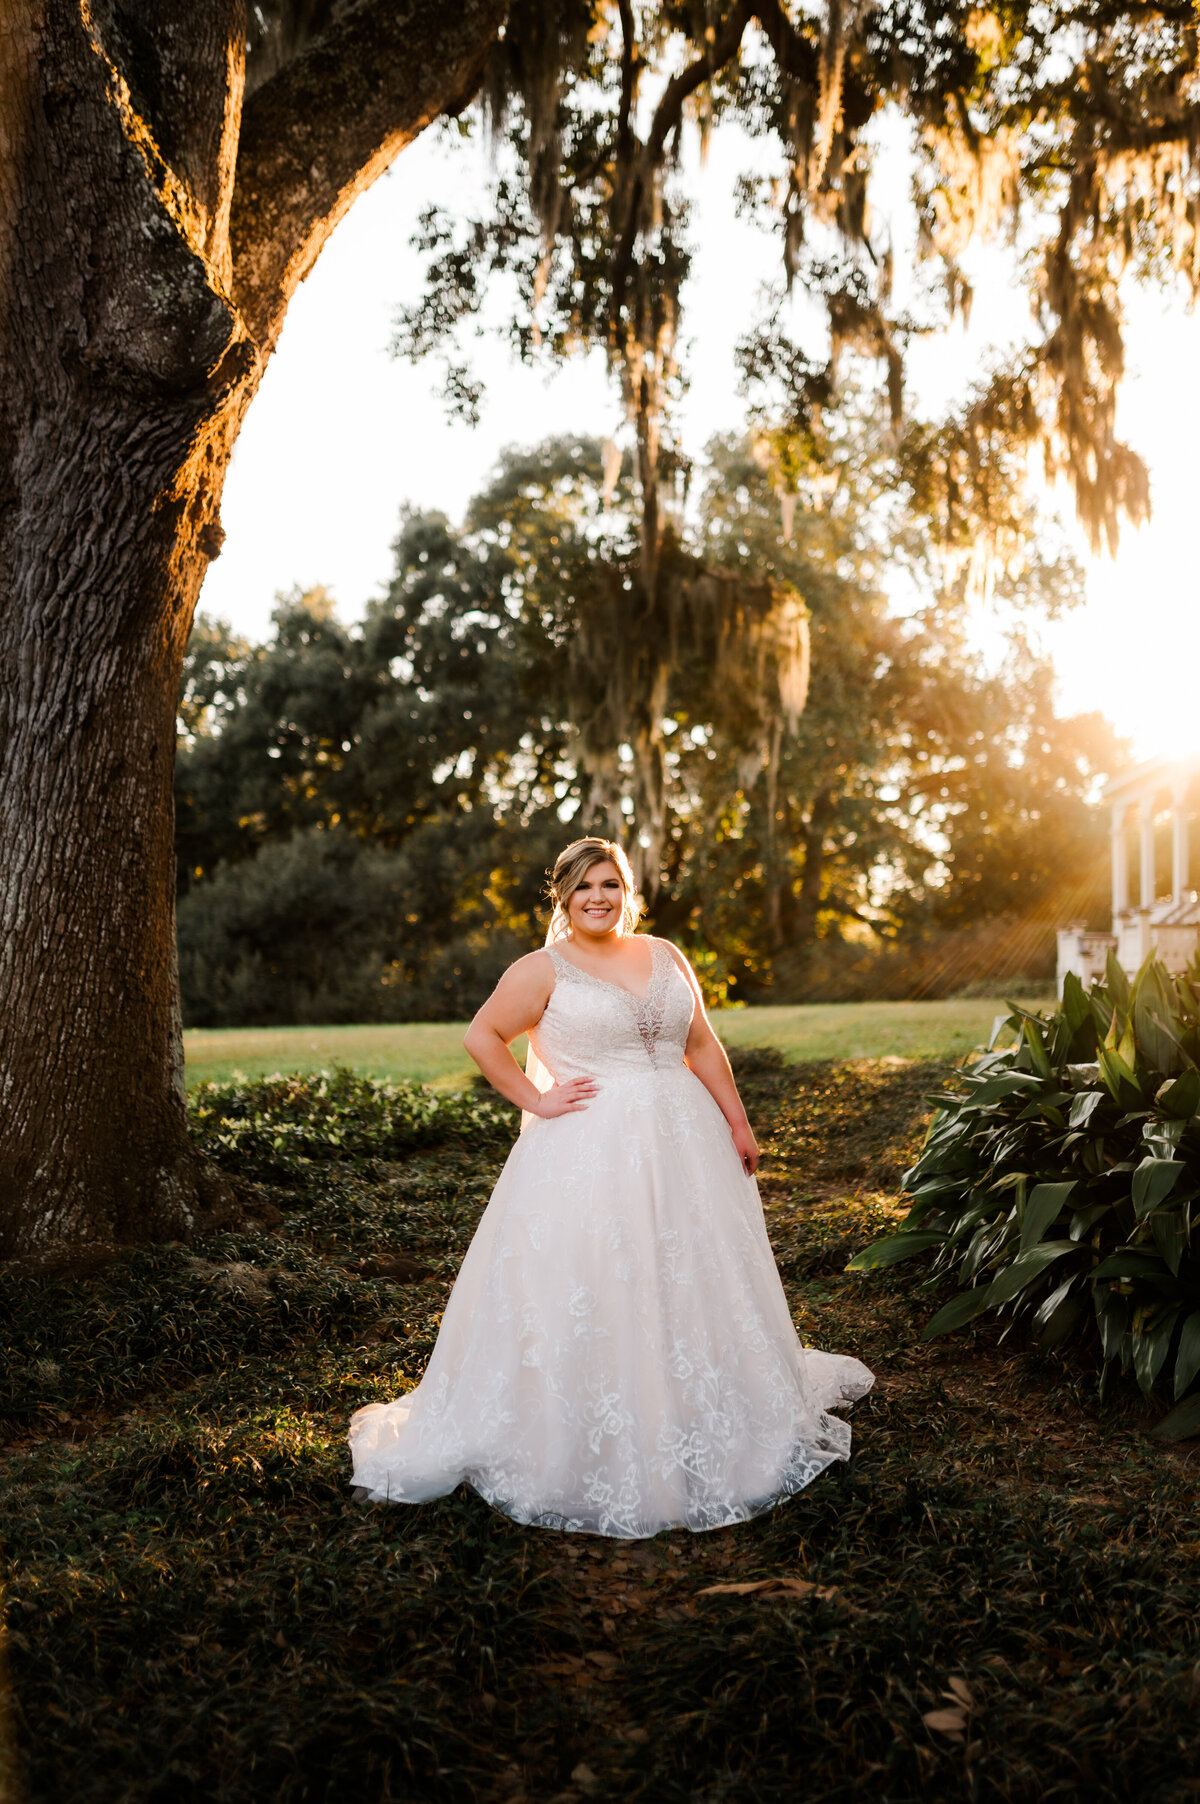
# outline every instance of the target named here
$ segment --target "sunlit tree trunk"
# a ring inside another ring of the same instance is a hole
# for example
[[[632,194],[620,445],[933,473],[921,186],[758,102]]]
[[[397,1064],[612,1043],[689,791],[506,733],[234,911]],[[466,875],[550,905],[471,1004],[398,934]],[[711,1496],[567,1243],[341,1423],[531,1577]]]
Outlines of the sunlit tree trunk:
[[[174,945],[172,772],[181,663],[200,586],[221,541],[218,507],[230,453],[295,289],[350,203],[428,121],[472,93],[504,8],[497,0],[360,3],[244,100],[246,25],[244,0],[130,0],[116,26],[99,24],[85,0],[10,0],[0,18],[0,1258],[56,1259],[153,1237],[189,1235],[214,1200],[218,1181],[197,1164],[187,1145]]]

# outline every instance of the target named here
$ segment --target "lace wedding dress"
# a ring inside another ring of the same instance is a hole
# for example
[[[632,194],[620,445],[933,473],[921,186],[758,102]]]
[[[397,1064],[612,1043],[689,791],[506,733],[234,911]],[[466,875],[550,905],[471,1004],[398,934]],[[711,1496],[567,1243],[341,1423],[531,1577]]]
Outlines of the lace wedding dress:
[[[867,1392],[874,1379],[862,1363],[800,1346],[766,1236],[756,1182],[745,1174],[720,1109],[683,1060],[694,999],[665,942],[654,940],[651,981],[644,999],[584,971],[551,947],[556,984],[531,1041],[536,1056],[558,1081],[590,1075],[601,1087],[586,1110],[551,1119],[527,1118],[460,1269],[426,1373],[408,1395],[358,1411],[350,1428],[355,1486],[375,1501],[416,1502],[449,1492],[464,1480],[517,1522],[619,1537],[645,1537],[678,1525],[701,1531],[746,1520],[800,1489],[849,1452],[850,1428],[828,1411]]]

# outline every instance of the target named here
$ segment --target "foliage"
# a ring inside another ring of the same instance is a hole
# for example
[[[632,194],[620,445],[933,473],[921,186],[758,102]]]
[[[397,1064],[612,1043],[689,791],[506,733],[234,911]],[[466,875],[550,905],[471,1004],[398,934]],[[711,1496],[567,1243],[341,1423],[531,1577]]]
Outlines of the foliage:
[[[1000,916],[1019,915],[1035,930],[999,973],[1033,972],[1052,944],[1054,919],[1089,915],[1106,904],[1107,838],[1091,797],[1099,776],[1119,763],[1122,749],[1101,717],[1056,718],[1050,669],[1030,653],[1020,623],[1025,615],[1072,606],[1079,574],[1069,557],[1054,559],[1029,520],[1025,568],[1008,576],[1003,604],[1016,628],[1002,672],[985,670],[963,633],[964,586],[942,588],[926,533],[876,422],[843,422],[840,449],[827,460],[838,481],[821,506],[798,511],[782,533],[779,497],[751,439],[717,444],[702,502],[701,530],[707,562],[739,563],[795,586],[811,612],[812,668],[808,702],[795,732],[781,736],[775,762],[748,768],[735,743],[715,734],[683,764],[677,810],[694,827],[672,836],[667,920],[699,919],[707,942],[743,956],[742,980],[761,971],[780,1001],[819,996],[943,994],[996,975],[986,961],[925,942]],[[861,983],[833,976],[849,960],[820,955],[818,943],[847,940],[864,972]],[[886,594],[902,571],[922,604],[900,618]]]
[[[464,369],[465,339],[497,277],[507,276],[505,330],[525,356],[602,346],[618,376],[637,441],[647,591],[664,500],[686,466],[671,438],[681,306],[692,258],[688,227],[695,172],[711,131],[735,128],[760,141],[768,168],[742,180],[740,202],[779,238],[783,282],[824,303],[829,337],[815,346],[792,345],[773,317],[751,321],[743,353],[748,376],[792,395],[792,424],[819,439],[822,416],[838,404],[838,350],[850,346],[883,365],[893,416],[902,414],[904,351],[911,337],[971,308],[967,247],[1010,229],[1033,302],[1034,329],[945,422],[909,422],[903,455],[947,542],[969,556],[983,534],[1013,544],[1010,502],[1021,490],[1033,447],[1074,485],[1080,516],[1095,542],[1114,540],[1120,517],[1143,518],[1149,503],[1145,467],[1116,435],[1115,397],[1123,372],[1121,280],[1128,272],[1197,289],[1196,37],[1187,5],[1147,12],[1131,0],[1093,0],[1070,10],[1015,4],[998,11],[913,4],[797,13],[770,0],[612,9],[589,0],[515,4],[493,59],[483,107],[498,154],[493,190],[477,218],[426,214],[418,244],[429,259],[426,295],[399,316],[398,344],[411,356],[443,355],[453,400],[475,406],[479,387]],[[894,147],[901,119],[916,161],[913,199],[921,282],[899,289],[887,210],[872,207],[872,168]],[[684,150],[689,127],[699,139],[699,159]]]
[[[474,1013],[508,964],[542,936],[531,924],[543,870],[531,864],[539,839],[501,830],[483,811],[460,820],[424,822],[397,853],[360,841],[341,829],[315,829],[263,846],[254,858],[223,866],[184,896],[177,915],[180,971],[188,1025],[465,1019]]]
[[[0,1276],[5,1343],[0,1495],[9,1678],[33,1804],[158,1798],[216,1804],[344,1798],[497,1804],[567,1795],[679,1804],[713,1793],[792,1804],[800,1758],[806,1796],[821,1804],[860,1799],[1086,1796],[1100,1804],[1169,1804],[1195,1727],[1197,1501],[1190,1473],[1129,1424],[1130,1398],[1102,1405],[1058,1362],[979,1341],[968,1368],[948,1342],[921,1343],[912,1293],[888,1272],[869,1288],[843,1271],[848,1254],[895,1218],[894,1189],[918,1142],[930,1067],[859,1063],[790,1067],[759,1051],[737,1070],[763,1143],[766,1220],[803,1338],[860,1355],[888,1379],[855,1413],[856,1458],[768,1517],[712,1536],[670,1535],[634,1546],[518,1529],[465,1491],[414,1509],[366,1510],[348,1496],[344,1428],[353,1408],[414,1383],[433,1341],[449,1284],[498,1171],[501,1144],[468,1136],[394,1155],[387,1093],[278,1083],[247,1096],[242,1117],[285,1128],[307,1106],[361,1135],[362,1157],[306,1155],[285,1184],[245,1184],[248,1199],[277,1208],[276,1225],[122,1255],[98,1273],[73,1279]]]
[[[490,1147],[511,1135],[515,1111],[490,1091],[447,1091],[410,1083],[392,1084],[362,1077],[344,1068],[308,1076],[268,1077],[252,1082],[201,1083],[189,1097],[189,1110],[194,1139],[200,1150],[217,1163],[256,1179],[298,1181],[315,1163],[389,1159],[456,1140]]]
[[[177,783],[180,969],[189,1024],[451,1018],[472,1013],[506,963],[540,941],[543,876],[566,834],[598,828],[617,834],[648,862],[661,842],[653,923],[711,968],[711,991],[733,997],[951,993],[964,985],[1036,970],[1052,944],[1053,917],[1090,915],[1107,840],[1089,795],[1120,750],[1100,719],[1056,720],[1048,669],[1016,642],[1001,674],[982,671],[962,632],[965,583],[942,586],[926,530],[911,511],[889,434],[863,409],[825,458],[837,484],[816,505],[819,472],[796,453],[815,500],[782,530],[780,498],[753,438],[716,441],[696,514],[669,551],[678,580],[709,585],[705,631],[656,634],[661,680],[643,738],[620,744],[615,699],[632,645],[612,610],[612,584],[628,579],[637,544],[630,484],[619,474],[606,497],[600,445],[569,437],[510,452],[457,529],[438,515],[404,515],[392,583],[358,628],[340,623],[322,590],[281,599],[269,642],[250,647],[202,620],[188,656]],[[782,648],[755,652],[753,680],[731,667],[724,648],[745,638],[747,597],[802,596],[812,667],[805,708],[775,719],[793,676]],[[1013,619],[1071,605],[1079,589],[1076,566],[1031,535],[1024,571],[1010,571],[1003,600]],[[942,945],[937,936],[1009,913],[1023,920],[992,949]],[[884,587],[899,566],[918,606],[899,618]]]
[[[1195,38],[1184,17],[1147,21],[1131,7],[1087,6],[1067,18],[1023,3],[1000,15],[976,9],[830,7],[824,14],[738,0],[697,8],[521,0],[494,51],[482,104],[495,170],[485,204],[472,219],[428,208],[414,244],[428,261],[424,294],[398,316],[396,350],[413,359],[442,356],[452,405],[478,409],[466,340],[502,307],[502,330],[522,356],[562,357],[601,347],[620,386],[630,425],[627,455],[607,446],[605,494],[629,465],[633,528],[619,558],[592,569],[576,622],[575,758],[613,829],[626,796],[637,818],[630,851],[652,903],[670,827],[664,802],[673,750],[659,723],[686,646],[713,663],[741,713],[742,763],[762,761],[773,789],[781,737],[791,737],[804,694],[808,594],[769,569],[715,556],[710,540],[681,544],[693,460],[671,426],[683,382],[676,351],[692,259],[689,222],[696,164],[686,140],[696,127],[702,156],[711,129],[736,129],[755,139],[768,168],[739,182],[740,207],[778,233],[784,284],[751,315],[739,357],[766,467],[789,521],[814,509],[812,471],[836,480],[838,428],[856,401],[845,367],[884,366],[897,483],[952,566],[985,583],[1027,563],[1030,450],[1073,483],[1080,515],[1095,544],[1149,511],[1146,470],[1116,434],[1115,397],[1123,367],[1119,282],[1127,267],[1161,270],[1164,257],[1196,285]],[[968,244],[1017,223],[1037,319],[1033,333],[943,421],[904,420],[905,345],[970,308],[962,257]],[[894,292],[896,258],[885,210],[871,207],[872,173],[881,142],[896,144],[907,121],[921,276]],[[804,347],[791,342],[779,321],[793,285],[824,304],[828,330]],[[774,843],[766,845],[768,903],[779,899]]]
[[[1016,1043],[974,1060],[939,1101],[925,1148],[904,1181],[913,1203],[899,1230],[857,1256],[854,1267],[868,1270],[923,1252],[969,1286],[934,1315],[927,1334],[949,1332],[992,1310],[1029,1324],[1048,1348],[1095,1327],[1104,1373],[1131,1369],[1143,1392],[1162,1391],[1178,1402],[1160,1430],[1168,1435],[1200,1431],[1200,1248],[1193,1211],[1200,1187],[1200,965],[1174,980],[1152,956],[1130,984],[1111,954],[1106,980],[1086,996],[1076,977],[1067,977],[1061,1006],[1045,1015],[1018,1010],[1007,1019]]]

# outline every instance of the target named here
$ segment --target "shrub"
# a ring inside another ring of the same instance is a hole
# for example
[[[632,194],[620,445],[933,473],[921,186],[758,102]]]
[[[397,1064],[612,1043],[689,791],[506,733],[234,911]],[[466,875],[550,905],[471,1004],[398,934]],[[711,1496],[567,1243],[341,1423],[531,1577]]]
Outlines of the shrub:
[[[1114,1369],[1131,1370],[1144,1394],[1170,1387],[1176,1405],[1156,1432],[1172,1439],[1200,1431],[1200,1263],[1193,1208],[1200,1189],[1200,962],[1175,979],[1152,957],[1131,984],[1111,956],[1105,980],[1086,994],[1077,979],[1068,976],[1061,1005],[1044,1015],[1015,1008],[1006,1020],[1017,1041],[976,1058],[940,1097],[923,1151],[903,1182],[913,1202],[898,1232],[869,1246],[850,1263],[855,1270],[887,1266],[915,1254],[932,1254],[935,1276],[952,1271],[967,1287],[936,1313],[924,1332],[929,1337],[962,1327],[988,1310],[1029,1323],[1047,1348],[1095,1332],[1105,1382]]]
[[[513,1139],[517,1112],[491,1093],[442,1091],[412,1083],[391,1084],[339,1068],[307,1075],[273,1076],[251,1082],[209,1082],[198,1085],[190,1100],[190,1121],[195,1142],[214,1162],[257,1180],[296,1180],[316,1162],[392,1159],[450,1140],[469,1139],[474,1146],[491,1148]]]
[[[346,830],[317,828],[263,846],[255,857],[220,867],[181,896],[177,916],[181,993],[188,1026],[466,1019],[475,1012],[506,967],[541,938],[523,915],[511,913],[481,887],[474,859],[489,869],[498,858],[495,842],[484,835],[482,848],[463,831],[460,845],[441,823],[428,823],[398,852],[359,841]]]

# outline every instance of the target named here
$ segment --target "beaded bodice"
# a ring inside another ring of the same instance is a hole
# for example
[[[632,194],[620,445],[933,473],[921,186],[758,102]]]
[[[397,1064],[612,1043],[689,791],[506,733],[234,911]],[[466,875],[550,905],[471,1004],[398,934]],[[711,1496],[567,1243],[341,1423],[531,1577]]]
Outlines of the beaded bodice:
[[[555,968],[555,985],[541,1019],[529,1036],[538,1058],[559,1083],[577,1076],[643,1075],[650,1068],[681,1066],[694,1008],[694,996],[665,942],[653,938],[651,976],[643,997],[583,970],[553,946],[546,948]]]

